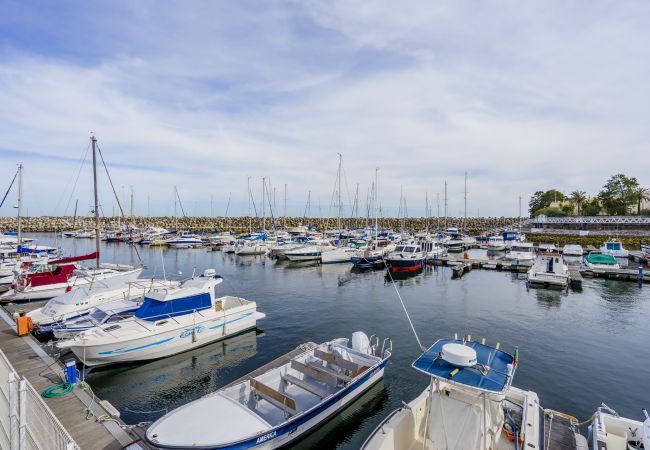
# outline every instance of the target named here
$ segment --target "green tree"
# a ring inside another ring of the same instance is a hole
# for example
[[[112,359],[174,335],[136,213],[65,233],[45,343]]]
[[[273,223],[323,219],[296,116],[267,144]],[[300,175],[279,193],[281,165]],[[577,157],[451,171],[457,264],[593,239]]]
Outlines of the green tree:
[[[582,214],[585,216],[595,216],[599,214],[602,209],[600,203],[599,198],[595,197],[590,200],[591,201],[586,201],[583,206]]]
[[[582,211],[582,206],[587,200],[586,192],[577,190],[575,191],[574,191],[570,194],[569,199],[575,206],[576,204],[577,211],[577,215],[581,215]]]
[[[616,174],[609,179],[599,194],[600,201],[609,215],[626,215],[628,210],[628,206],[636,203],[636,199],[634,193],[639,186],[637,179],[633,177],[628,177],[623,174]]]
[[[641,216],[642,206],[643,201],[650,201],[650,190],[639,186],[633,190],[632,195],[632,199],[636,202],[637,206],[637,214]]]
[[[540,214],[539,210],[546,208],[550,206],[552,202],[557,201],[564,201],[567,197],[562,193],[555,189],[550,189],[545,192],[539,191],[535,192],[531,198],[529,202],[529,206],[531,215],[533,217]]]

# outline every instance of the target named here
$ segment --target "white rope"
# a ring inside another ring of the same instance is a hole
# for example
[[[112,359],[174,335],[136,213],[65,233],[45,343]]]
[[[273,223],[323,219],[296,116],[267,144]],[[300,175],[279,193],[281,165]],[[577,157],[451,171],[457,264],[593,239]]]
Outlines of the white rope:
[[[392,284],[399,299],[407,318],[411,328],[413,332],[419,346],[422,351],[426,351],[427,350],[422,344],[418,336],[410,317],[394,280],[391,273],[386,264],[385,260],[382,259],[383,263],[386,268]]]

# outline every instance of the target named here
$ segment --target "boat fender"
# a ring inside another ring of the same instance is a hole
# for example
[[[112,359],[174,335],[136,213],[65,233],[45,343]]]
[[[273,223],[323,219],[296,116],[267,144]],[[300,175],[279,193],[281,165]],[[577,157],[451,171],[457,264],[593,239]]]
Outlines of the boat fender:
[[[370,344],[370,341],[368,337],[365,333],[361,331],[357,331],[352,334],[352,349],[368,354],[371,354],[372,352]]]

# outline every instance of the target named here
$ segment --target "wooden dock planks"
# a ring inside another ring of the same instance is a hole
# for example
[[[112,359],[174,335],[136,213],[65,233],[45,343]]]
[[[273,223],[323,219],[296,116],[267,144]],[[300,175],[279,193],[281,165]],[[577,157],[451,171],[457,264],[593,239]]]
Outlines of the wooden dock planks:
[[[81,449],[100,449],[107,450],[120,449],[140,439],[136,435],[128,434],[113,422],[113,431],[118,434],[119,439],[112,434],[103,423],[96,422],[93,417],[86,419],[86,404],[74,392],[64,396],[56,398],[43,398],[46,404]],[[0,318],[0,348],[21,378],[25,377],[38,393],[47,388],[63,381],[58,374],[63,370],[58,362],[51,361],[49,366],[30,344],[40,344],[31,336],[18,337],[15,332],[6,321]],[[99,416],[107,413],[98,403],[99,399],[95,399],[92,409]],[[146,449],[151,448],[139,442],[141,448]]]

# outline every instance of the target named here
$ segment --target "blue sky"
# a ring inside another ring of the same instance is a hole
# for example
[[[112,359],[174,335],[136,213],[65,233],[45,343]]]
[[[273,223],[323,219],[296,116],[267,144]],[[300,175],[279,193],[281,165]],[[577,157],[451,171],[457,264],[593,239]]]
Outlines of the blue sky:
[[[149,1],[45,2],[0,0],[0,189],[5,190],[19,161],[25,165],[25,200],[31,214],[63,214],[78,197],[82,214],[90,205],[90,172],[85,165],[73,193],[72,186],[91,131],[96,133],[118,191],[134,189],[137,213],[170,214],[173,186],[177,184],[186,212],[209,215],[212,196],[215,213],[223,213],[231,191],[231,213],[247,213],[247,177],[259,202],[262,177],[270,178],[281,211],[283,186],[287,184],[289,213],[302,214],[310,190],[313,215],[328,214],[337,166],[337,152],[342,153],[346,175],[343,199],[352,198],[358,182],[362,205],[375,168],[379,167],[379,197],[386,214],[395,213],[402,187],[410,215],[422,214],[427,191],[436,214],[436,196],[448,181],[450,215],[463,211],[463,172],[468,171],[468,215],[517,215],[519,194],[526,201],[535,190],[553,187],[569,192],[578,188],[595,194],[610,175],[621,171],[649,185],[650,52],[650,3],[642,1],[456,2],[254,1]],[[100,197],[106,214],[115,206],[104,178]],[[5,205],[0,216],[14,213]]]

